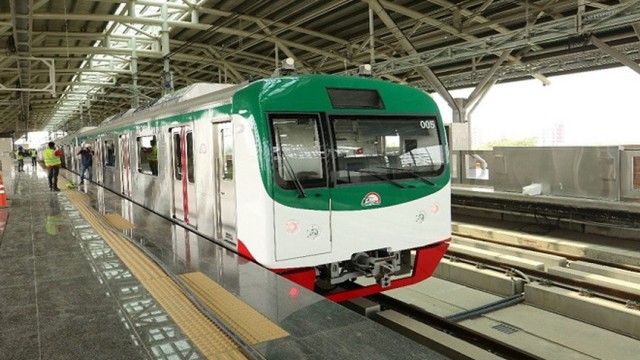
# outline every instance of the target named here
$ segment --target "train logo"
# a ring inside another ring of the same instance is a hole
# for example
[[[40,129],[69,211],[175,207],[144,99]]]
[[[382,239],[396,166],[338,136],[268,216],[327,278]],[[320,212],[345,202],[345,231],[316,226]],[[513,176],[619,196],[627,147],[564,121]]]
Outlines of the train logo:
[[[361,205],[364,207],[379,205],[381,204],[381,198],[379,194],[375,192],[369,192],[369,193],[365,195],[365,196],[361,202]]]

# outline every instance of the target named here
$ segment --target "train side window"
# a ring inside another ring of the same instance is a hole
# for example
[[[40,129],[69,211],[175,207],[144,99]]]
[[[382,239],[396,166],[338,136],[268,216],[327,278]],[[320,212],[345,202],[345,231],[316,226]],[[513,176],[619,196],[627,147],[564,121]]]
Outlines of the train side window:
[[[181,158],[180,154],[182,143],[181,145],[180,133],[173,133],[173,158],[174,174],[175,180],[182,180],[182,175]]]
[[[187,149],[186,147],[187,154],[188,180],[191,184],[195,182],[194,169],[194,164],[193,141],[193,133],[189,131],[186,135]]]
[[[156,143],[156,136],[141,136],[136,138],[138,158],[138,172],[145,174],[152,175],[158,175],[158,155],[157,153],[158,149]]]
[[[116,157],[115,152],[115,144],[114,140],[105,140],[104,143],[105,147],[104,162],[105,166],[114,167],[115,165],[115,161]]]
[[[222,150],[223,162],[223,168],[222,170],[223,180],[233,180],[233,170],[234,166],[233,151],[233,137],[232,130],[230,127],[228,128],[221,129]]]

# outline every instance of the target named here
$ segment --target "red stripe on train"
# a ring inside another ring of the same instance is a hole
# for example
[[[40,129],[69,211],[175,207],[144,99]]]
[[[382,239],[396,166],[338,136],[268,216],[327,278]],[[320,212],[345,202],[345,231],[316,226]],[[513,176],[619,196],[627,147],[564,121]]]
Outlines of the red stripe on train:
[[[355,298],[374,294],[418,283],[430,277],[433,273],[449,247],[450,238],[441,242],[421,248],[416,249],[413,272],[411,276],[399,279],[393,280],[390,286],[383,288],[380,285],[376,284],[360,288],[347,290],[325,296],[335,302],[339,302]],[[313,291],[315,286],[315,269],[311,268],[300,268],[296,269],[270,269],[273,271],[305,288]],[[251,255],[249,251],[242,241],[238,240],[238,250],[239,254],[255,262],[255,258]]]

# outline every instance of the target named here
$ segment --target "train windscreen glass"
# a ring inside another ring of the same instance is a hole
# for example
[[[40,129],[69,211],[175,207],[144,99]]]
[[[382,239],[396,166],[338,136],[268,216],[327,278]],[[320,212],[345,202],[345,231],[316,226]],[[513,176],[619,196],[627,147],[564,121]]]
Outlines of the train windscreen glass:
[[[370,116],[332,116],[331,121],[334,134],[336,172],[336,184],[349,184],[414,179],[418,178],[428,182],[430,177],[436,176],[444,172],[445,158],[446,154],[435,117],[382,116],[378,117]]]
[[[274,114],[270,116],[271,121],[273,153],[276,183],[284,189],[293,189],[300,186],[304,188],[326,186],[327,182],[325,161],[324,160],[323,143],[319,123],[319,118],[317,114],[294,114],[278,115]]]

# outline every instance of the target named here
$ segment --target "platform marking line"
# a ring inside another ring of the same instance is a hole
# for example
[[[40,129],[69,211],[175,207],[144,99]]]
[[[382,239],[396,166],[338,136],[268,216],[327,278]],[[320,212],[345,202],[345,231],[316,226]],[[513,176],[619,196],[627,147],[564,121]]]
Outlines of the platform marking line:
[[[252,345],[259,343],[289,336],[289,333],[277,325],[218,284],[201,272],[193,272],[191,273],[181,274],[180,277],[191,290],[209,310],[217,315],[230,327]]]
[[[63,194],[68,197],[84,217],[104,239],[130,271],[165,310],[205,357],[209,359],[225,359],[233,360],[246,358],[234,342],[198,310],[189,300],[176,284],[152,261],[124,237],[112,231],[105,225],[105,221],[91,208],[86,204],[85,197],[73,190],[63,190]]]
[[[103,216],[107,221],[107,222],[115,228],[121,230],[125,230],[134,229],[135,225],[130,222],[120,215],[118,214],[112,213],[108,213],[110,214],[104,214]]]

